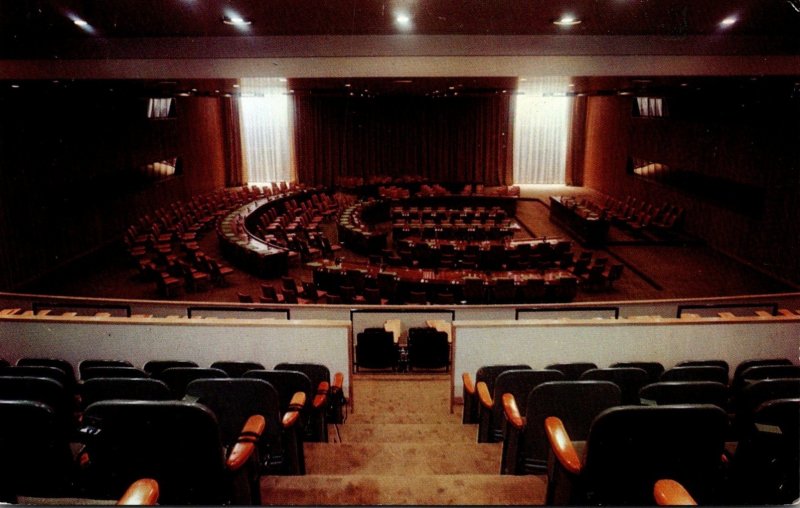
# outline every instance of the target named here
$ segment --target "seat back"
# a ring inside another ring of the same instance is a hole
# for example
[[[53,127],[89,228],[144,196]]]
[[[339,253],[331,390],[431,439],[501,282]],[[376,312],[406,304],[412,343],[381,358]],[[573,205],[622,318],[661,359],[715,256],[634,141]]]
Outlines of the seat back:
[[[75,386],[74,380],[71,384],[67,373],[60,368],[51,366],[39,365],[25,365],[23,366],[0,366],[0,376],[33,377],[48,378],[57,381],[64,389],[68,390]]]
[[[244,376],[245,379],[259,379],[267,382],[273,386],[278,392],[281,411],[286,412],[289,408],[290,402],[295,393],[302,392],[306,394],[306,403],[302,411],[307,417],[308,411],[307,409],[313,399],[314,390],[308,376],[301,372],[290,370],[250,370]]]
[[[495,379],[502,373],[509,370],[532,369],[528,364],[496,364],[494,365],[487,365],[479,368],[476,373],[475,384],[482,382],[486,383],[490,395],[494,393]]]
[[[392,368],[396,368],[398,359],[398,348],[394,341],[392,333],[381,328],[368,329],[358,333],[357,337],[355,357],[355,362],[356,372],[360,367],[381,369]]]
[[[81,361],[78,366],[80,379],[83,379],[84,371],[89,368],[100,367],[120,366],[121,367],[133,367],[132,363],[126,360],[108,359],[87,359]]]
[[[729,374],[729,365],[727,361],[719,359],[709,359],[705,360],[690,360],[679,362],[675,367],[698,366],[711,366],[720,367],[724,369],[726,376],[730,375]]]
[[[450,362],[450,345],[448,341],[447,333],[439,331],[431,327],[415,327],[409,329],[408,336],[408,358],[409,368],[414,368],[433,369],[444,368],[449,372]]]
[[[85,408],[95,402],[114,399],[131,400],[169,400],[175,398],[167,385],[162,381],[150,378],[95,377],[84,381],[81,386],[81,404]]]
[[[227,378],[228,376],[225,372],[220,369],[196,367],[172,367],[164,370],[153,377],[162,381],[169,387],[175,398],[181,398],[185,395],[186,386],[192,381],[197,379],[214,378]]]
[[[588,436],[591,424],[595,417],[606,409],[619,405],[621,400],[621,392],[619,386],[609,381],[585,380],[583,381],[553,381],[540,384],[530,391],[527,397],[526,409],[524,413],[526,421],[522,451],[517,463],[517,472],[540,474],[545,471],[547,463],[548,445],[544,430],[544,420],[551,415],[561,419],[572,440],[585,440]]]
[[[150,378],[149,374],[143,370],[134,367],[118,366],[101,366],[97,367],[85,368],[82,372],[82,380],[86,381],[95,378],[109,378],[113,377],[122,378]]]
[[[618,368],[591,369],[583,373],[579,379],[582,380],[604,380],[613,382],[619,386],[621,393],[621,404],[639,404],[639,390],[647,383],[647,373],[642,369],[630,367],[620,367]]]
[[[262,370],[265,368],[261,363],[246,361],[216,361],[210,365],[211,368],[223,370],[229,377],[234,378],[242,377],[244,373],[250,370]]]
[[[652,488],[658,479],[669,478],[680,482],[701,503],[711,503],[717,498],[720,485],[724,440],[728,422],[726,413],[715,405],[667,405],[650,407],[634,406],[621,406],[604,410],[592,423],[587,441],[585,461],[581,475],[585,488],[585,502],[590,504],[645,505],[652,503]]]
[[[115,400],[96,402],[87,408],[84,417],[85,424],[94,430],[86,445],[91,461],[87,469],[88,487],[93,496],[111,498],[139,478],[154,478],[160,485],[160,504],[223,504],[229,502],[231,494],[225,471],[225,457],[216,417],[208,408],[200,404],[183,401],[129,401]]]
[[[664,366],[659,362],[635,361],[629,362],[619,362],[611,364],[610,367],[614,368],[623,367],[631,367],[643,369],[647,374],[648,379],[647,382],[652,383],[658,382],[662,374],[665,370]]]
[[[641,405],[697,404],[711,404],[726,409],[728,404],[728,387],[722,383],[711,381],[664,381],[645,385],[639,392]]]
[[[739,436],[743,435],[753,420],[753,416],[760,405],[771,400],[800,398],[800,378],[778,378],[751,382],[747,384],[741,391],[737,397],[732,400],[733,409],[735,416],[734,424],[735,434]]]
[[[143,370],[152,376],[157,378],[160,373],[168,368],[179,367],[198,367],[197,363],[193,361],[183,360],[152,360],[145,363],[143,367]]]
[[[723,384],[727,386],[728,382],[727,370],[720,366],[700,365],[693,365],[691,366],[679,366],[668,369],[660,376],[660,381],[711,381]]]
[[[55,411],[47,404],[29,400],[6,400],[4,396],[0,401],[0,421],[4,423],[0,427],[0,455],[3,459],[0,463],[0,502],[16,502],[18,495],[51,497],[56,496],[67,496],[73,493],[73,484],[75,471],[69,440]]]
[[[75,408],[74,394],[66,389],[61,383],[51,378],[27,376],[0,376],[0,400],[30,401],[45,404],[53,414],[55,419],[54,423],[61,432],[61,438],[65,439],[69,438],[75,422],[73,413]],[[4,426],[6,421],[1,420]]]
[[[497,376],[492,394],[493,407],[489,412],[481,405],[479,417],[478,442],[499,442],[503,440],[504,413],[502,399],[504,394],[509,393],[514,396],[521,414],[525,414],[525,410],[529,393],[537,386],[546,382],[561,381],[566,378],[561,372],[554,370],[547,370],[522,369],[518,370],[508,370],[501,373]]]
[[[760,405],[753,415],[752,419],[744,429],[733,461],[731,502],[750,504],[785,505],[794,503],[800,496],[800,419],[800,398],[770,400]]]
[[[75,393],[76,383],[75,371],[72,364],[66,360],[58,358],[22,358],[17,361],[16,365],[21,366],[46,366],[55,367],[63,371],[66,376],[64,380],[65,384],[64,387],[71,392]]]
[[[545,367],[547,369],[560,371],[564,376],[564,380],[578,380],[582,373],[588,370],[597,368],[596,364],[589,362],[575,362],[571,363],[565,363],[551,364]]]
[[[742,373],[750,367],[761,365],[792,365],[791,359],[783,358],[764,358],[762,359],[752,359],[743,361],[736,366],[733,376],[732,388],[736,389]]]

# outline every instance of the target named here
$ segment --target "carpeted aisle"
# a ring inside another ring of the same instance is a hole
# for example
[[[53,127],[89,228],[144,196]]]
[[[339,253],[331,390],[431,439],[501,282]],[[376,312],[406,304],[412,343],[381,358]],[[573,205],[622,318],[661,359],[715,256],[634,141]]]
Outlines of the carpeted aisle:
[[[541,476],[500,476],[499,469],[502,444],[476,444],[476,425],[462,425],[460,411],[449,413],[450,376],[438,374],[356,374],[353,379],[355,410],[339,428],[342,442],[334,442],[336,434],[331,428],[331,443],[305,443],[307,476],[272,476],[262,478],[262,498],[265,505],[486,505],[543,504],[545,481]]]

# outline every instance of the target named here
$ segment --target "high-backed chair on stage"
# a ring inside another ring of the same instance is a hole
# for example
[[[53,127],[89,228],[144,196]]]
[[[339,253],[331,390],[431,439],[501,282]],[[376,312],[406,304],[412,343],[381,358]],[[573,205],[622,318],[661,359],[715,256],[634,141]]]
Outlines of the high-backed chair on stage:
[[[701,504],[718,502],[721,496],[723,473],[722,456],[728,424],[727,414],[718,407],[711,405],[668,405],[647,407],[637,406],[621,406],[608,409],[599,414],[591,425],[583,458],[559,418],[549,416],[545,421],[545,428],[554,458],[548,471],[547,504],[622,505],[646,505],[652,503],[652,489],[656,481],[663,478],[672,478],[686,486]]]
[[[399,358],[398,346],[392,333],[382,328],[368,328],[363,331],[358,333],[356,337],[355,356],[355,367],[356,373],[360,368],[381,369],[396,369]]]
[[[450,345],[447,333],[432,327],[415,327],[408,330],[408,365],[409,369],[419,368],[424,369],[438,369],[443,368],[448,372],[450,367]]]
[[[462,423],[467,424],[477,424],[479,421],[479,407],[480,403],[477,390],[477,383],[482,382],[486,385],[487,393],[493,393],[495,380],[497,376],[503,372],[508,370],[531,369],[530,365],[524,364],[497,364],[483,366],[478,369],[474,381],[467,372],[462,373],[463,391],[463,405]]]
[[[559,417],[573,440],[585,440],[588,435],[591,424],[595,417],[603,411],[620,404],[620,390],[618,386],[608,381],[556,381],[543,383],[537,386],[523,399],[515,397],[511,394],[503,395],[502,403],[507,424],[503,442],[503,452],[501,464],[501,474],[542,474],[546,472],[549,445],[545,433],[544,420],[550,416]],[[525,399],[525,404],[518,404]]]
[[[89,457],[85,473],[87,489],[92,497],[108,498],[121,491],[138,478],[147,477],[158,481],[161,493],[160,500],[165,504],[260,504],[259,467],[257,462],[256,443],[264,429],[265,419],[257,414],[249,418],[233,442],[223,443],[217,419],[209,408],[197,403],[182,401],[115,401],[97,402],[88,407],[84,416],[85,424],[94,429],[86,443],[86,451]]]
[[[502,400],[505,394],[510,394],[520,401],[524,412],[527,396],[536,386],[546,382],[564,380],[563,373],[553,370],[518,369],[520,370],[508,370],[501,373],[496,377],[494,385],[493,392],[489,392],[486,383],[482,381],[477,383],[477,390],[480,403],[478,421],[477,442],[503,442],[504,430],[504,412]]]

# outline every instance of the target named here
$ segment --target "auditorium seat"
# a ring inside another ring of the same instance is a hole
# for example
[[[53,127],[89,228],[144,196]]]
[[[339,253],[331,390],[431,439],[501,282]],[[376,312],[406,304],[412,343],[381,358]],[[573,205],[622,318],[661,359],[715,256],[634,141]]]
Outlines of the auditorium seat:
[[[176,398],[167,385],[162,381],[150,378],[142,378],[96,377],[83,382],[80,389],[82,410],[97,401],[114,399],[131,400],[170,400]]]
[[[727,377],[729,374],[729,365],[727,361],[718,359],[707,359],[705,360],[689,360],[680,362],[676,364],[676,367],[695,366],[713,366],[723,368]]]
[[[464,299],[467,304],[475,305],[488,303],[486,296],[487,290],[483,279],[479,277],[474,277],[468,276],[462,278],[463,284],[462,290]]]
[[[586,439],[592,422],[596,416],[606,409],[620,404],[620,390],[618,386],[608,381],[552,381],[538,385],[523,399],[515,397],[510,394],[504,395],[502,400],[505,418],[507,422],[501,465],[501,474],[542,474],[546,472],[549,447],[545,433],[544,420],[553,415],[561,420],[572,439],[581,441]],[[526,400],[525,405],[518,404],[521,400]]]
[[[616,368],[592,369],[586,371],[580,376],[579,380],[600,380],[611,381],[619,386],[621,393],[621,400],[622,404],[630,404],[635,405],[639,404],[639,391],[647,382],[647,373],[642,369],[631,367],[614,367]]]
[[[310,417],[309,424],[306,429],[305,440],[312,442],[328,442],[327,417],[330,403],[331,377],[329,369],[324,365],[320,364],[303,362],[283,362],[275,365],[274,370],[298,371],[309,377],[313,391],[310,406]]]
[[[581,457],[560,419],[549,416],[545,421],[547,437],[555,458],[552,469],[548,473],[546,504],[621,505],[647,505],[652,503],[652,489],[656,481],[663,478],[675,479],[688,488],[700,503],[714,503],[720,500],[722,484],[722,455],[728,420],[725,412],[714,405],[669,405],[648,407],[636,406],[621,406],[608,409],[599,414],[592,423],[585,447],[585,456]]]
[[[760,405],[771,400],[800,398],[800,378],[777,378],[757,381],[752,382],[743,387],[736,397],[732,398],[731,405],[735,418],[733,423],[735,436],[740,436],[743,432],[753,422],[753,416]]]
[[[44,403],[30,400],[9,400],[2,397],[0,401],[0,421],[4,422],[0,428],[0,503],[16,503],[19,496],[56,497],[66,497],[77,493],[78,468],[70,447],[70,427],[65,428],[63,419],[58,416],[51,406]],[[56,382],[46,379],[41,381]]]
[[[263,416],[254,416],[248,420],[237,439],[226,448],[221,440],[220,428],[212,411],[204,405],[183,401],[117,401],[99,401],[88,407],[84,419],[96,430],[86,444],[89,461],[86,468],[87,488],[92,497],[110,498],[137,479],[144,477],[155,479],[160,485],[160,503],[165,504],[196,504],[209,505],[232,504],[260,504],[259,472],[255,457],[255,442],[263,431],[265,422]]]
[[[255,303],[252,296],[248,294],[240,292],[237,292],[237,296],[239,303]]]
[[[504,434],[504,411],[502,399],[505,394],[510,394],[520,401],[523,407],[519,410],[524,411],[527,400],[527,395],[537,386],[546,382],[564,380],[563,373],[553,370],[518,369],[520,370],[507,370],[499,374],[495,380],[493,391],[489,392],[485,381],[478,382],[476,387],[480,403],[478,421],[477,442],[482,443],[502,442]]]
[[[598,368],[595,363],[587,362],[573,362],[571,363],[562,363],[550,364],[545,367],[547,369],[560,371],[564,375],[564,379],[570,381],[578,380],[582,374],[588,370]]]
[[[647,383],[653,383],[659,381],[661,375],[665,370],[664,366],[659,362],[639,361],[632,361],[628,362],[617,362],[610,365],[611,368],[622,367],[631,367],[643,369],[647,374]]]
[[[95,378],[150,378],[149,374],[143,370],[138,368],[125,366],[100,366],[82,369],[81,377],[82,381],[89,380]]]
[[[504,277],[498,277],[493,279],[493,284],[489,287],[490,297],[490,303],[495,304],[505,304],[514,303],[516,296],[516,287],[512,278]]]
[[[97,367],[111,367],[115,366],[126,367],[133,367],[132,363],[126,360],[116,359],[84,359],[78,363],[78,370],[80,379],[84,379],[84,373],[87,369]]]
[[[744,427],[731,464],[730,496],[727,503],[758,505],[786,505],[796,503],[800,495],[800,413],[800,398],[770,400],[760,405],[753,415],[751,421]]]
[[[360,368],[381,369],[396,369],[399,356],[398,347],[395,341],[392,333],[387,331],[382,328],[368,328],[363,331],[358,333],[356,337],[355,354],[354,361],[356,373]]]
[[[659,380],[662,381],[713,381],[727,386],[728,382],[728,376],[726,371],[723,367],[707,365],[693,365],[691,366],[681,366],[668,369],[663,372]]]
[[[324,300],[327,295],[326,291],[319,290],[316,285],[313,281],[302,281],[303,295],[304,298],[316,304],[320,300]]]
[[[258,379],[268,382],[278,391],[281,410],[285,412],[295,409],[299,411],[298,429],[304,436],[311,420],[316,417],[315,413],[323,409],[312,406],[316,389],[312,385],[310,378],[305,374],[299,371],[287,370],[273,370],[266,369],[249,371],[244,375],[244,379]],[[291,407],[298,392],[302,393],[304,401],[301,407]]]
[[[477,370],[474,383],[467,372],[462,373],[463,389],[463,397],[464,407],[462,417],[462,423],[467,424],[479,423],[479,408],[480,402],[477,390],[477,383],[482,382],[486,385],[488,394],[493,393],[495,380],[498,375],[505,371],[509,370],[530,369],[531,367],[526,364],[498,364],[482,366]]]
[[[262,297],[269,299],[269,303],[284,303],[282,295],[278,294],[274,286],[270,284],[261,284]]]
[[[739,391],[743,385],[742,373],[751,367],[765,365],[792,365],[791,359],[783,358],[763,358],[759,359],[754,359],[746,360],[738,364],[732,377],[731,385],[731,389],[735,392]]]
[[[702,381],[664,381],[646,385],[641,388],[639,394],[641,405],[697,404],[711,404],[727,410],[728,404],[728,387],[720,382],[700,380]]]
[[[68,394],[74,395],[75,385],[74,378],[71,384],[69,375],[60,368],[43,365],[23,365],[21,366],[8,366],[0,367],[0,376],[17,377],[41,377],[56,380]]]
[[[186,387],[191,381],[199,379],[216,378],[228,378],[226,372],[220,369],[197,367],[170,367],[154,375],[153,377],[162,381],[168,386],[175,397],[179,399],[183,397],[185,393]]]
[[[33,366],[37,365],[55,367],[61,370],[65,373],[65,388],[69,391],[74,393],[77,382],[73,366],[69,361],[58,358],[44,358],[22,357],[16,363],[16,365],[21,366],[31,365]]]
[[[46,377],[24,376],[20,375],[8,376],[0,375],[0,400],[10,400],[38,402],[47,405],[53,414],[59,429],[63,432],[67,432],[69,437],[76,421],[76,410],[75,393],[65,388],[63,384],[54,379]]]
[[[248,361],[215,361],[210,366],[211,368],[223,370],[229,377],[234,378],[243,377],[244,373],[250,370],[260,370],[266,368],[261,363]]]
[[[157,378],[160,373],[167,368],[180,367],[199,367],[196,362],[188,360],[150,360],[143,365],[143,370],[152,376]]]

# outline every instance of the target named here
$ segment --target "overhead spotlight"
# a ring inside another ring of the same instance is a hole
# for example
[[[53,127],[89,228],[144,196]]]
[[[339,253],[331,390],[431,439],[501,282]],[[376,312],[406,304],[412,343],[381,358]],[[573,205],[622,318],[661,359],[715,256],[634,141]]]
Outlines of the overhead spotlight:
[[[574,26],[580,24],[582,21],[571,14],[565,14],[560,18],[553,21],[553,24],[560,26],[567,26],[565,27]]]
[[[738,19],[736,16],[728,16],[720,22],[720,27],[725,28],[727,28],[737,23]]]
[[[402,29],[410,29],[412,21],[410,15],[402,12],[395,15],[395,22],[398,27]]]
[[[229,16],[225,15],[227,16],[223,16],[222,20],[224,24],[240,27],[245,27],[251,25],[252,21],[248,19],[235,15]]]
[[[94,33],[94,28],[85,20],[73,14],[68,14],[68,16],[74,25],[80,28],[86,32]]]

